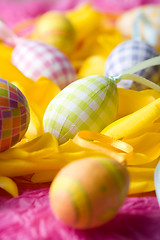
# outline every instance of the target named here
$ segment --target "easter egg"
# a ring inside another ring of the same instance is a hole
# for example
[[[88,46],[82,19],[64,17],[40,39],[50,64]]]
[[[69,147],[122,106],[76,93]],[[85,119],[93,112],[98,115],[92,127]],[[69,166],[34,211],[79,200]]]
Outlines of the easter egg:
[[[160,5],[150,4],[145,4],[147,5],[140,6],[136,8],[126,11],[117,18],[116,24],[116,28],[121,32],[123,36],[129,38],[133,37],[135,27],[136,27],[139,33],[138,33],[142,39],[146,41],[150,44],[158,49],[160,48],[160,33],[159,28],[160,30]]]
[[[69,139],[74,137],[78,131],[83,130],[91,130],[96,132],[100,132],[103,128],[115,120],[117,112],[117,88],[115,82],[102,75],[94,75],[76,81],[68,86],[55,96],[48,106],[44,115],[43,124],[45,132],[50,132],[56,137],[60,144],[65,142]]]
[[[56,47],[66,54],[68,54],[67,55],[71,53],[73,49],[75,40],[75,31],[70,21],[62,13],[50,11],[40,16],[37,20],[35,24],[34,29],[32,33],[32,38],[38,40],[40,40],[44,42],[52,45]]]
[[[75,70],[74,69],[72,65],[66,56],[60,51],[56,48],[52,46],[38,41],[30,40],[20,40],[18,44],[15,47],[12,52],[12,57],[11,61],[26,77],[30,78],[35,81],[42,77],[42,76],[50,79],[54,82],[61,88],[63,88],[75,80],[76,76]]]
[[[109,77],[113,76],[116,77],[120,75],[126,70],[138,63],[156,56],[158,56],[158,52],[150,45],[144,41],[130,40],[129,40],[120,44],[111,52],[106,61],[105,66],[105,76]],[[153,66],[155,67],[150,67],[148,68],[135,73],[152,81],[158,84],[160,84],[160,76],[159,78],[160,71],[160,67],[158,66]],[[136,83],[131,80],[122,79],[117,85],[118,87],[125,88],[130,88],[136,90],[142,90],[146,88],[147,87],[139,83]]]
[[[124,201],[126,196],[128,192],[129,184],[129,176],[125,166],[114,160],[110,159],[106,157],[92,157],[78,160],[69,164],[62,169],[55,178],[52,183],[50,189],[49,196],[51,207],[55,216],[60,220],[69,226],[76,228],[83,229],[91,228],[99,226],[103,224],[113,218]]]
[[[11,83],[7,81],[0,78],[0,151],[4,151],[18,142],[19,142],[24,135],[28,127],[30,118],[29,109],[27,101],[25,97],[19,89]]]

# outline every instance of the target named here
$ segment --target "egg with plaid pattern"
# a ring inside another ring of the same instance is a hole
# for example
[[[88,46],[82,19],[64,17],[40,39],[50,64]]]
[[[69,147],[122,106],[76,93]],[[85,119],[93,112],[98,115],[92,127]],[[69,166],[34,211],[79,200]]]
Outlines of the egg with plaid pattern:
[[[65,88],[59,93],[55,96],[48,106],[44,115],[43,124],[45,132],[50,132],[56,137],[60,144],[65,142],[69,139],[74,137],[80,130],[91,130],[96,132],[100,132],[106,126],[116,119],[117,111],[117,88],[114,80],[109,79],[102,75],[94,75],[76,81],[71,84]]]
[[[119,44],[110,54],[107,59],[105,65],[105,76],[109,77],[113,76],[115,77],[120,75],[126,70],[138,63],[151,58],[159,55],[157,51],[150,45],[144,41],[133,40],[129,40]],[[160,83],[160,66],[153,66],[135,73],[136,74],[154,82],[159,85]],[[131,80],[124,79],[117,83],[117,87],[124,88],[130,88],[136,90],[142,90],[146,88],[148,88],[147,87],[139,83],[134,82]]]
[[[9,82],[5,80],[0,78],[0,151],[3,151],[14,145],[21,140],[21,139],[24,135],[28,127],[30,119],[29,107],[27,101],[25,97],[22,93],[16,86]]]
[[[54,82],[62,89],[69,84],[74,81],[76,77],[76,73],[75,70],[72,65],[68,59],[61,51],[54,47],[48,44],[39,41],[33,40],[25,40],[21,39],[18,43],[13,50],[11,60],[13,64],[14,65],[27,77],[32,79],[35,81],[39,79],[41,76],[46,77],[50,79]]]

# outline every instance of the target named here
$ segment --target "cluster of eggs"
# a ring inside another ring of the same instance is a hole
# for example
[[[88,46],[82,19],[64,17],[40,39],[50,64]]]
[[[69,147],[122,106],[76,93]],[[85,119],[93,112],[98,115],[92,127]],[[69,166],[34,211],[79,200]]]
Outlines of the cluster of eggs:
[[[70,47],[73,46],[74,30],[69,22],[57,13],[48,13],[38,19],[32,36],[33,40],[20,39],[14,48],[11,61],[24,75],[36,81],[39,77],[43,76],[49,78],[57,84],[62,90],[49,104],[44,115],[43,122],[45,132],[51,132],[57,139],[60,144],[75,136],[78,131],[83,130],[89,130],[100,132],[104,127],[112,122],[116,119],[118,102],[117,89],[116,82],[110,77],[116,77],[122,74],[125,70],[139,62],[143,61],[158,55],[157,51],[151,46],[143,41],[130,40],[122,43],[115,48],[106,61],[105,70],[105,76],[101,75],[96,75],[90,76],[76,81],[76,73],[72,65],[64,53],[71,52]],[[129,183],[129,177],[125,166],[117,162],[106,157],[95,157],[80,160],[72,163],[63,168],[52,183],[50,190],[50,201],[53,211],[58,218],[70,226],[78,228],[90,228],[98,226],[113,218],[127,195]],[[29,123],[29,110],[27,102],[25,98],[18,88],[4,80],[0,79],[1,127],[1,151],[5,150],[20,140],[24,135]],[[155,82],[159,82],[159,67],[152,67],[136,73]],[[119,82],[117,86],[138,89],[143,89],[143,87],[125,79]],[[50,25],[47,22],[52,18],[58,19]],[[40,38],[43,42],[39,41]]]

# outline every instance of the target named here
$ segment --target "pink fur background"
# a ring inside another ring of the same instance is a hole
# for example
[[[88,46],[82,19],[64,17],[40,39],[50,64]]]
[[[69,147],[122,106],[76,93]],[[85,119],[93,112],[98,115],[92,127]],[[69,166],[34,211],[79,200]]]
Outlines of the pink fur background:
[[[133,197],[127,198],[125,202],[114,219],[102,226],[91,230],[75,230],[64,225],[53,216],[49,203],[48,194],[48,187],[26,191],[19,196],[20,197],[10,199],[5,197],[0,197],[0,240],[42,240],[40,239],[48,240],[160,240],[160,212],[156,197]]]

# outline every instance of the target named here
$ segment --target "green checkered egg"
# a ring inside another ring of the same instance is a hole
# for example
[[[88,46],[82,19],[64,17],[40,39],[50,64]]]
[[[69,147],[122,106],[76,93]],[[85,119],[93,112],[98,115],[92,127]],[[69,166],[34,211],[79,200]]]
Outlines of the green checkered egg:
[[[99,132],[106,126],[116,119],[118,101],[117,94],[117,89],[116,85],[114,81],[104,76],[100,75],[94,75],[76,81],[72,83],[65,88],[55,97],[53,99],[48,106],[44,115],[43,124],[45,132],[50,132],[56,137],[60,144],[64,143],[69,139],[74,137],[80,130],[89,130]]]

